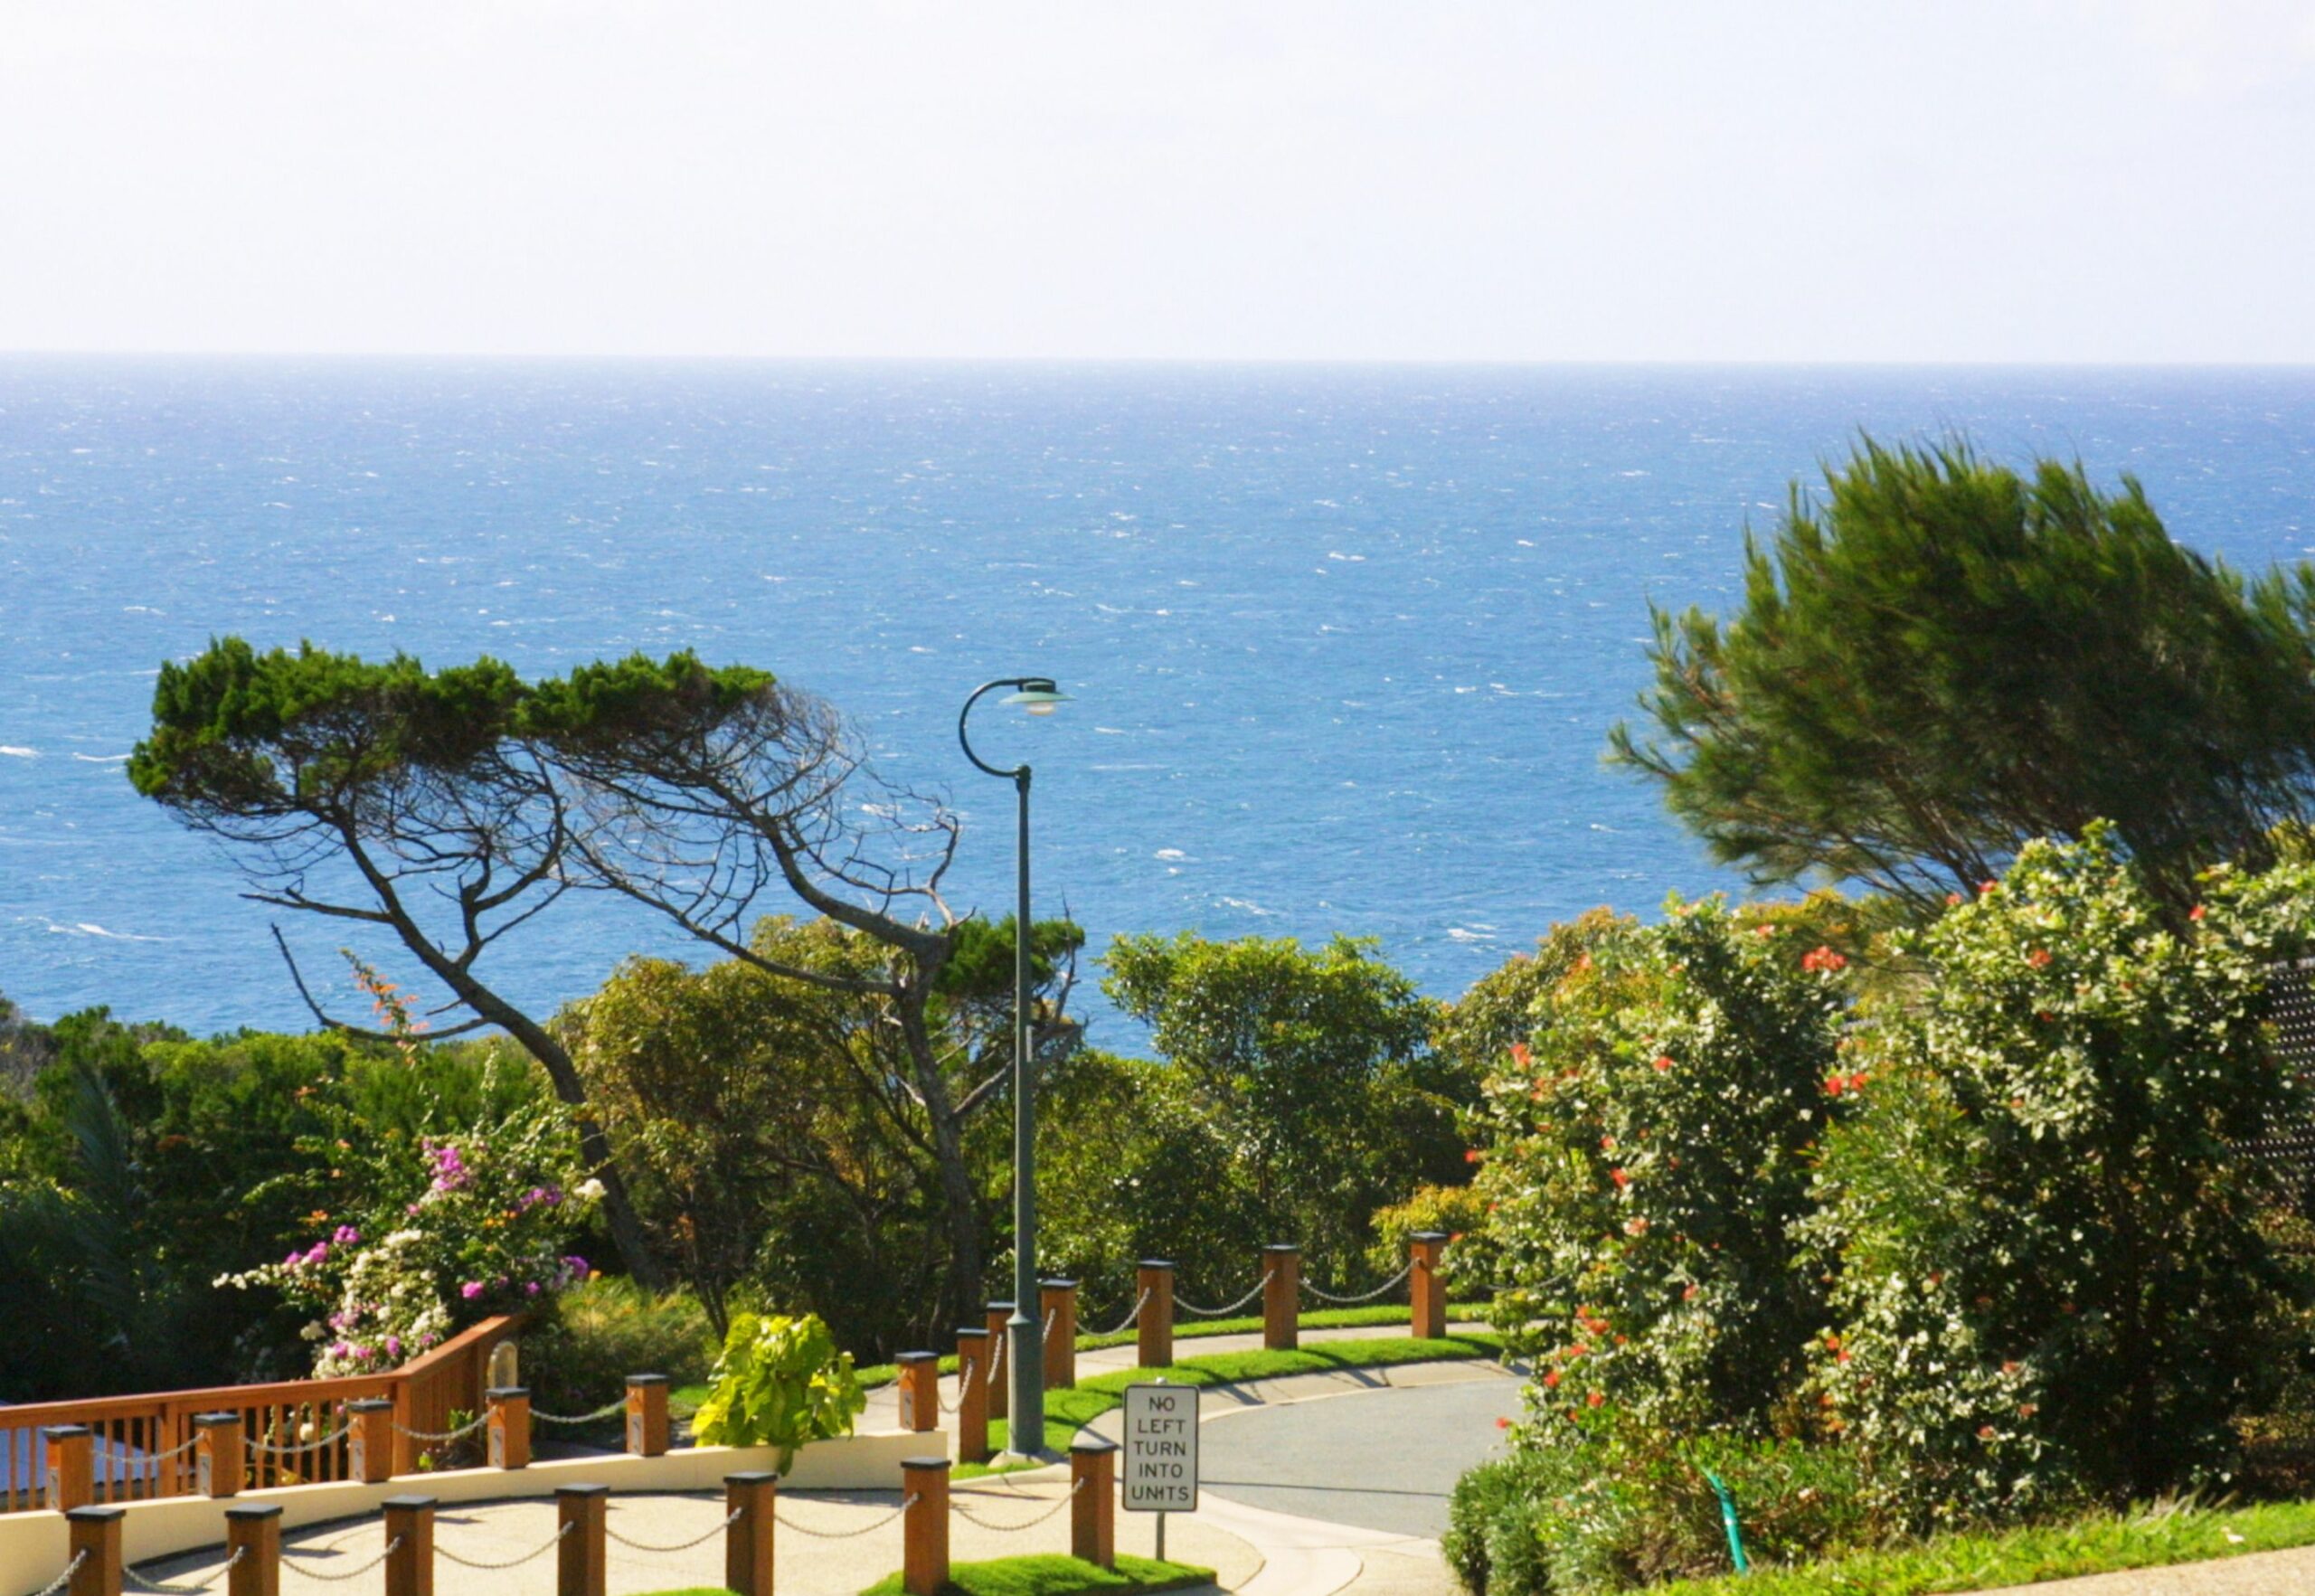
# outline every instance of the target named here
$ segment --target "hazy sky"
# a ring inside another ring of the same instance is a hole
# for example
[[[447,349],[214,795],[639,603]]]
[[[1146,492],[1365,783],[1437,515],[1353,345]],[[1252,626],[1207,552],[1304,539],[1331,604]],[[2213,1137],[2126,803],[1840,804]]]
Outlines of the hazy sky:
[[[690,4],[684,0],[0,0],[0,348],[1231,358],[2315,361],[2315,0],[1683,0],[1115,3]]]

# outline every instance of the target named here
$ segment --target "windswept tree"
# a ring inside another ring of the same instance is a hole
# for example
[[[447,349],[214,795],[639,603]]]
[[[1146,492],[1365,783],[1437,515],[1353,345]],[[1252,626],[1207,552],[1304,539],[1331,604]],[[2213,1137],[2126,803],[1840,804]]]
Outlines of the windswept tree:
[[[1715,854],[1765,885],[1819,875],[1861,882],[1926,909],[1996,876],[2027,839],[2079,836],[2103,817],[2174,915],[2193,902],[2195,873],[2219,860],[2266,863],[2276,826],[2305,821],[2315,789],[2315,566],[2273,571],[2253,581],[2173,542],[2136,480],[2102,493],[2079,467],[2042,460],[2028,475],[1986,462],[1961,443],[1931,449],[1891,449],[1866,439],[1813,499],[1795,486],[1784,521],[1766,546],[1747,538],[1743,604],[1730,617],[1655,610],[1654,687],[1641,697],[1648,732],[1614,728],[1610,758],[1660,782],[1669,807]]]
[[[746,666],[710,669],[689,654],[598,663],[529,684],[492,658],[433,673],[405,655],[380,664],[306,647],[264,653],[229,637],[191,661],[165,666],[156,690],[153,730],[128,763],[136,788],[228,848],[260,903],[391,935],[445,996],[438,1037],[496,1026],[525,1048],[579,1115],[584,1152],[606,1184],[605,1218],[628,1268],[648,1285],[662,1278],[600,1127],[585,1110],[585,1082],[563,1042],[480,973],[485,954],[578,891],[615,894],[651,909],[710,947],[778,977],[881,1004],[902,1039],[907,1093],[923,1114],[942,1174],[953,1301],[978,1299],[985,1248],[962,1139],[965,1119],[1003,1092],[1003,1072],[965,1005],[942,1026],[932,1011],[952,959],[990,928],[950,911],[939,889],[959,839],[956,819],[940,804],[878,784],[831,706]],[[753,920],[797,902],[874,942],[881,957],[866,970],[797,964],[760,950],[747,937]],[[407,1037],[400,1019],[381,1034],[328,1013],[276,934],[300,991],[322,1025],[355,1034]],[[1038,1018],[1040,1046],[1068,1045],[1063,977]]]

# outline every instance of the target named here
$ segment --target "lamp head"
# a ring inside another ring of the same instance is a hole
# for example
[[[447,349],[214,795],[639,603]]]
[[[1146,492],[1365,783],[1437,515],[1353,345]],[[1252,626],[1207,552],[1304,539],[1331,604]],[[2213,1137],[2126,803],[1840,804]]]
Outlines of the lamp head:
[[[1025,680],[1018,690],[999,700],[1002,704],[1018,705],[1033,715],[1049,715],[1060,704],[1069,702],[1069,696],[1058,691],[1055,684],[1051,678],[1030,678]]]

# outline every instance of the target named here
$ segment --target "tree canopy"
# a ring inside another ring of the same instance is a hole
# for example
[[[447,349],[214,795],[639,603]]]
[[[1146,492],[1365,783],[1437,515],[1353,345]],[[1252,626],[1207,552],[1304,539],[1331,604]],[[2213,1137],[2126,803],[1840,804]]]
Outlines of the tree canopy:
[[[2175,913],[2192,902],[2196,871],[2224,858],[2264,863],[2278,824],[2304,822],[2315,788],[2315,566],[2272,571],[2254,581],[2173,542],[2136,479],[2105,494],[2076,466],[2042,459],[2027,474],[1981,459],[1964,444],[1891,449],[1866,439],[1815,498],[1794,487],[1783,521],[1766,545],[1747,536],[1743,603],[1730,616],[1653,610],[1655,685],[1641,697],[1648,730],[1613,729],[1610,758],[1660,782],[1669,807],[1724,861],[1770,884],[1820,874],[1865,883],[1927,908],[1991,877],[2031,837],[2076,837],[2102,817]]]
[[[986,1227],[964,1148],[964,1121],[1005,1093],[991,972],[1011,960],[1012,931],[950,911],[940,887],[961,833],[939,801],[880,785],[833,705],[746,665],[710,668],[690,653],[596,662],[527,682],[495,658],[431,671],[407,655],[378,663],[307,646],[265,652],[227,637],[194,659],[165,665],[155,694],[153,726],[128,766],[137,789],[226,845],[250,882],[250,898],[283,910],[392,935],[449,996],[439,1038],[490,1025],[504,1030],[536,1058],[578,1119],[586,1155],[607,1185],[603,1214],[628,1269],[649,1285],[660,1272],[566,1042],[485,979],[487,951],[576,891],[612,894],[666,919],[707,948],[780,979],[865,1002],[899,1043],[894,1058],[934,1156],[949,1256],[943,1289],[951,1314],[978,1301]],[[1041,1054],[1072,1046],[1077,1028],[1063,1016],[1081,935],[1058,922],[1033,932],[1043,1001],[1032,1025]],[[861,959],[791,958],[805,944],[752,936],[756,921],[797,905],[865,940]],[[407,1002],[357,964],[389,1021],[385,1034],[346,1024],[317,1001],[277,930],[285,959],[317,1018],[335,1029],[407,1044],[417,1023]]]

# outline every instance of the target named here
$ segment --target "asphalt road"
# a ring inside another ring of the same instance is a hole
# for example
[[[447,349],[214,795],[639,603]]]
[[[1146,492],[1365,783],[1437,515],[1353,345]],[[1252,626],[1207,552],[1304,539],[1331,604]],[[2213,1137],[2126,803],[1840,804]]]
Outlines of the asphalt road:
[[[1521,1382],[1508,1377],[1457,1384],[1393,1388],[1249,1410],[1212,1420],[1200,1427],[1201,1488],[1231,1500],[1271,1510],[1409,1535],[1436,1537],[1446,1529],[1450,1495],[1460,1474],[1500,1449],[1504,1436],[1497,1419],[1518,1414]]]

